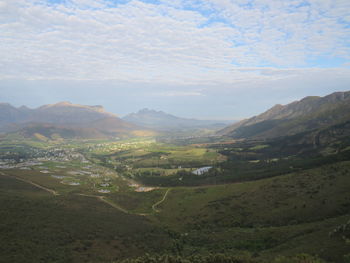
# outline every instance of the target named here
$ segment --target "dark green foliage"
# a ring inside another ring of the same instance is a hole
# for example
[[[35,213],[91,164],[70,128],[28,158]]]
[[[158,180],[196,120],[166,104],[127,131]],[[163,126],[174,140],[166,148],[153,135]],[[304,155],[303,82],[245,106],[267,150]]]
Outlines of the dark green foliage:
[[[259,260],[250,256],[236,256],[221,254],[197,255],[186,257],[175,256],[169,255],[151,255],[147,254],[141,257],[133,259],[129,259],[116,262],[117,263],[267,263],[268,261]],[[270,263],[327,263],[317,257],[306,254],[301,254],[293,257],[278,257]]]
[[[197,255],[186,257],[177,256],[169,255],[153,255],[145,254],[147,255],[134,259],[129,259],[117,262],[120,263],[256,263],[260,262],[256,260],[249,256],[241,257],[234,256],[222,254],[217,254],[201,255]]]
[[[282,256],[275,259],[274,262],[275,263],[325,263],[325,261],[317,257],[314,257],[307,254],[302,254],[292,257],[286,257]]]
[[[228,154],[228,157],[233,159],[217,165],[208,172],[198,176],[188,171],[183,170],[169,176],[161,176],[161,173],[151,172],[135,173],[134,175],[137,180],[147,185],[168,187],[179,186],[212,185],[255,180],[277,176],[315,167],[326,164],[330,164],[342,161],[350,160],[350,150],[349,150],[333,155],[324,156],[320,155],[306,158],[294,157],[281,159],[277,161],[270,161],[270,159],[263,159],[255,163],[244,160],[237,160],[237,157],[228,153],[222,152],[224,154]]]

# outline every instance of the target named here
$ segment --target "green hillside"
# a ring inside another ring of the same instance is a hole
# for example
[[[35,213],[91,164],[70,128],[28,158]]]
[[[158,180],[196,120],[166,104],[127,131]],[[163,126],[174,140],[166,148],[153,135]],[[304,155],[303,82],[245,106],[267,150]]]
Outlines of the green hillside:
[[[350,218],[350,197],[348,191],[350,184],[350,162],[342,162],[332,165],[328,165],[283,176],[251,182],[208,187],[182,188],[172,189],[167,198],[160,206],[161,213],[157,216],[162,223],[182,233],[180,240],[184,243],[184,250],[220,252],[236,252],[242,250],[247,250],[260,255],[264,258],[270,258],[278,254],[289,255],[305,252],[318,255],[330,261],[342,262],[343,255],[349,252],[349,245],[343,240],[342,235],[328,235],[340,225],[347,223]]]

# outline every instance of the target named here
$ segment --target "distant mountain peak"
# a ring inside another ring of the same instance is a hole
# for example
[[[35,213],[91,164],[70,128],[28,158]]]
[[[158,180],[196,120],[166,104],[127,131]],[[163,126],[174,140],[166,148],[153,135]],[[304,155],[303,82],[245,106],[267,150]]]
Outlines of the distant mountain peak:
[[[103,106],[101,105],[94,105],[92,106],[88,105],[74,104],[70,102],[66,101],[62,101],[54,104],[49,104],[41,106],[39,109],[60,108],[69,108],[84,109],[91,110],[96,112],[103,113],[107,114],[111,116],[117,116],[113,114],[106,112]]]
[[[52,104],[48,104],[40,106],[39,109],[44,109],[51,108],[60,107],[71,106],[75,105],[70,102],[66,101],[61,101],[63,102],[60,102]]]
[[[30,110],[30,108],[24,105],[21,106],[17,109],[24,110]]]
[[[148,108],[144,108],[142,109],[141,109],[137,112],[145,112],[152,111],[152,110]]]
[[[171,114],[165,112],[147,108],[143,108],[137,112],[129,114],[123,117],[123,120],[127,121],[134,124],[150,128],[160,130],[178,130],[198,128],[208,128],[219,127],[221,128],[225,126],[225,124],[219,121],[207,120],[201,120],[185,118],[178,117]]]
[[[162,111],[158,111],[153,109],[146,108],[144,108],[140,110],[136,113],[142,114],[140,113],[151,113],[149,114],[158,113],[166,114]]]
[[[55,106],[76,106],[74,104],[68,101],[61,101],[63,102],[59,102],[55,104],[53,105]]]

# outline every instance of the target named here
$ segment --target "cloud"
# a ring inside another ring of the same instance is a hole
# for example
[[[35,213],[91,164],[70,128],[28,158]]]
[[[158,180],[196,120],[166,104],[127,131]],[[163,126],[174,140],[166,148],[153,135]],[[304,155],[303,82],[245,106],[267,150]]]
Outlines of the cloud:
[[[28,0],[0,0],[0,79],[61,79],[84,80],[111,80],[141,83],[164,83],[181,85],[224,84],[237,84],[248,79],[253,82],[277,79],[288,76],[287,71],[282,74],[275,71],[282,68],[289,69],[315,67],[328,67],[322,61],[336,57],[343,61],[338,67],[347,67],[344,61],[349,60],[349,18],[350,2],[341,0],[333,1],[320,0],[298,1],[262,0],[248,1],[213,0],[205,1],[160,1],[156,3],[134,0],[117,4],[113,1],[77,0],[62,1]],[[262,67],[275,74],[266,74],[259,70],[245,70],[254,67]]]

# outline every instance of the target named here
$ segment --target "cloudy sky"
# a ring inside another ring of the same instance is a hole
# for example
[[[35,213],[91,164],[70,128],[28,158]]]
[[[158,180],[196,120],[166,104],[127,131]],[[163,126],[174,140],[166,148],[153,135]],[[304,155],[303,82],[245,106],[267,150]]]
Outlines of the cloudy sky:
[[[285,104],[308,95],[325,95],[332,92],[350,90],[350,0],[144,0],[0,0],[0,101],[19,106],[23,104],[33,107],[59,101],[70,101],[74,103],[94,105],[101,104],[108,110],[121,115],[146,107],[169,112],[181,116],[204,118],[239,118],[251,116],[267,109],[277,103]]]

